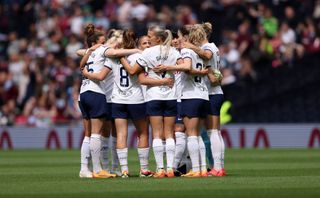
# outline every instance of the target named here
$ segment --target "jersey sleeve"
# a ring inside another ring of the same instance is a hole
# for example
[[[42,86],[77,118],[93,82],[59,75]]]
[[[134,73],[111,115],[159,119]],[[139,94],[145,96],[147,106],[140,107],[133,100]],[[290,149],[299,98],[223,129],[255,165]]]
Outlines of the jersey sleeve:
[[[212,54],[214,54],[215,50],[214,51],[213,47],[208,44],[205,44],[202,48],[203,50],[207,50],[211,51]]]
[[[106,67],[110,69],[111,70],[112,70],[113,64],[114,64],[112,60],[113,59],[107,58],[106,58],[104,62],[104,67]]]
[[[111,48],[106,45],[104,45],[102,46],[106,49],[102,50],[103,55],[102,53],[102,57],[106,57],[107,58],[106,54],[105,54],[108,49],[109,49]]]
[[[148,58],[147,58],[149,53],[148,52],[146,49],[139,57],[138,55],[137,61],[136,61],[138,65],[144,69],[148,67],[149,63]]]
[[[192,59],[192,55],[190,50],[188,49],[182,49],[181,52],[181,58],[186,59],[184,58],[188,58]]]

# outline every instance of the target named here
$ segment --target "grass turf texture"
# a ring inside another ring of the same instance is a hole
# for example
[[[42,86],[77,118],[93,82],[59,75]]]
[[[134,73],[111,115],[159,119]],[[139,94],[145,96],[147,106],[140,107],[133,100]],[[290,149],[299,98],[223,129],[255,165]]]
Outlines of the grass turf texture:
[[[148,178],[138,178],[138,159],[136,150],[130,150],[129,157],[129,165],[130,173],[133,177],[126,179],[119,178],[111,179],[80,179],[78,176],[80,166],[79,161],[80,151],[0,151],[0,197],[75,197],[79,198],[84,197],[91,197],[95,198],[100,197],[137,197],[141,198],[146,197],[304,197],[320,197],[320,150],[227,150],[226,155],[226,169],[229,176],[220,178],[215,177],[203,178],[166,178],[162,179]],[[152,170],[154,170],[155,164],[152,156],[150,156]]]

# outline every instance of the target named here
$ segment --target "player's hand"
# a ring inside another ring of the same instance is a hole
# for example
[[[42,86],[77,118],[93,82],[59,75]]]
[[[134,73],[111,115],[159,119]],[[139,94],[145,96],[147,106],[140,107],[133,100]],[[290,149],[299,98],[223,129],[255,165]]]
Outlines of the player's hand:
[[[209,69],[207,68],[203,68],[205,69],[200,70],[201,74],[206,75],[209,73]]]
[[[89,73],[86,67],[84,67],[82,71],[82,73],[86,78],[88,73]]]
[[[164,79],[164,84],[165,86],[169,86],[171,89],[174,85],[175,80],[172,78],[164,78],[163,81]]]
[[[185,48],[191,49],[195,46],[189,42],[185,41],[183,42],[181,42],[181,47],[184,48]]]
[[[162,65],[159,65],[153,68],[153,71],[156,73],[161,73],[166,71],[167,67],[165,65],[161,64]]]
[[[140,55],[143,51],[139,49],[135,49],[136,51],[136,53],[140,53]]]

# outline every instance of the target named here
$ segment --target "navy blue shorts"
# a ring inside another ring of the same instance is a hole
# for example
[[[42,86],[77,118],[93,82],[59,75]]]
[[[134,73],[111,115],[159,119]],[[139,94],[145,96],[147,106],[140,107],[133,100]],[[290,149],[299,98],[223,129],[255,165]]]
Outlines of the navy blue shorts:
[[[122,104],[112,103],[112,118],[116,119],[117,118],[129,119],[136,120],[144,119],[146,116],[146,105],[145,103],[139,104]]]
[[[78,105],[82,114],[83,119],[89,119],[88,115],[86,114],[84,110],[80,101],[78,101]]]
[[[177,113],[176,120],[176,124],[183,124],[183,118],[181,114],[182,114],[181,110],[182,112],[182,106],[181,102],[177,102]]]
[[[86,92],[80,94],[80,104],[81,102],[80,108],[84,119],[85,118],[89,119],[96,118],[105,118],[107,117],[109,112],[108,111],[106,100],[106,98],[104,94],[94,92],[90,91],[86,91]]]
[[[208,109],[208,101],[203,99],[182,99],[182,117],[186,117],[193,118],[197,117],[200,118],[206,118]]]
[[[175,100],[154,100],[147,102],[146,108],[148,110],[146,111],[148,116],[158,116],[171,117],[175,117],[177,114],[177,101]]]
[[[209,95],[209,104],[210,108],[209,106],[208,114],[216,116],[220,116],[220,113],[221,107],[224,101],[224,95],[222,94],[216,94],[214,95]]]
[[[107,111],[106,120],[110,121],[111,119],[112,121],[112,103],[107,102]]]

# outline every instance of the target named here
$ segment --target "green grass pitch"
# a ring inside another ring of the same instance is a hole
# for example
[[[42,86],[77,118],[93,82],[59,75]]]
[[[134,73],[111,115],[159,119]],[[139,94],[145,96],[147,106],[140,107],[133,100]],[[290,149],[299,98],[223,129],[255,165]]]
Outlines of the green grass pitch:
[[[125,197],[137,197],[141,198],[148,197],[185,197],[274,197],[298,197],[302,198],[309,197],[320,197],[320,149],[310,150],[227,150],[226,155],[226,168],[228,176],[221,178],[212,177],[206,178],[167,178],[163,179],[145,178],[138,178],[138,163],[137,152],[134,150],[130,150],[129,157],[129,166],[130,172],[133,177],[126,179],[119,178],[111,179],[80,179],[78,176],[80,166],[79,161],[80,151],[0,151],[0,198],[21,197],[77,197],[75,198],[88,197],[94,198],[101,197],[114,197],[118,198]],[[152,155],[150,157],[151,168],[154,169],[155,165]]]

